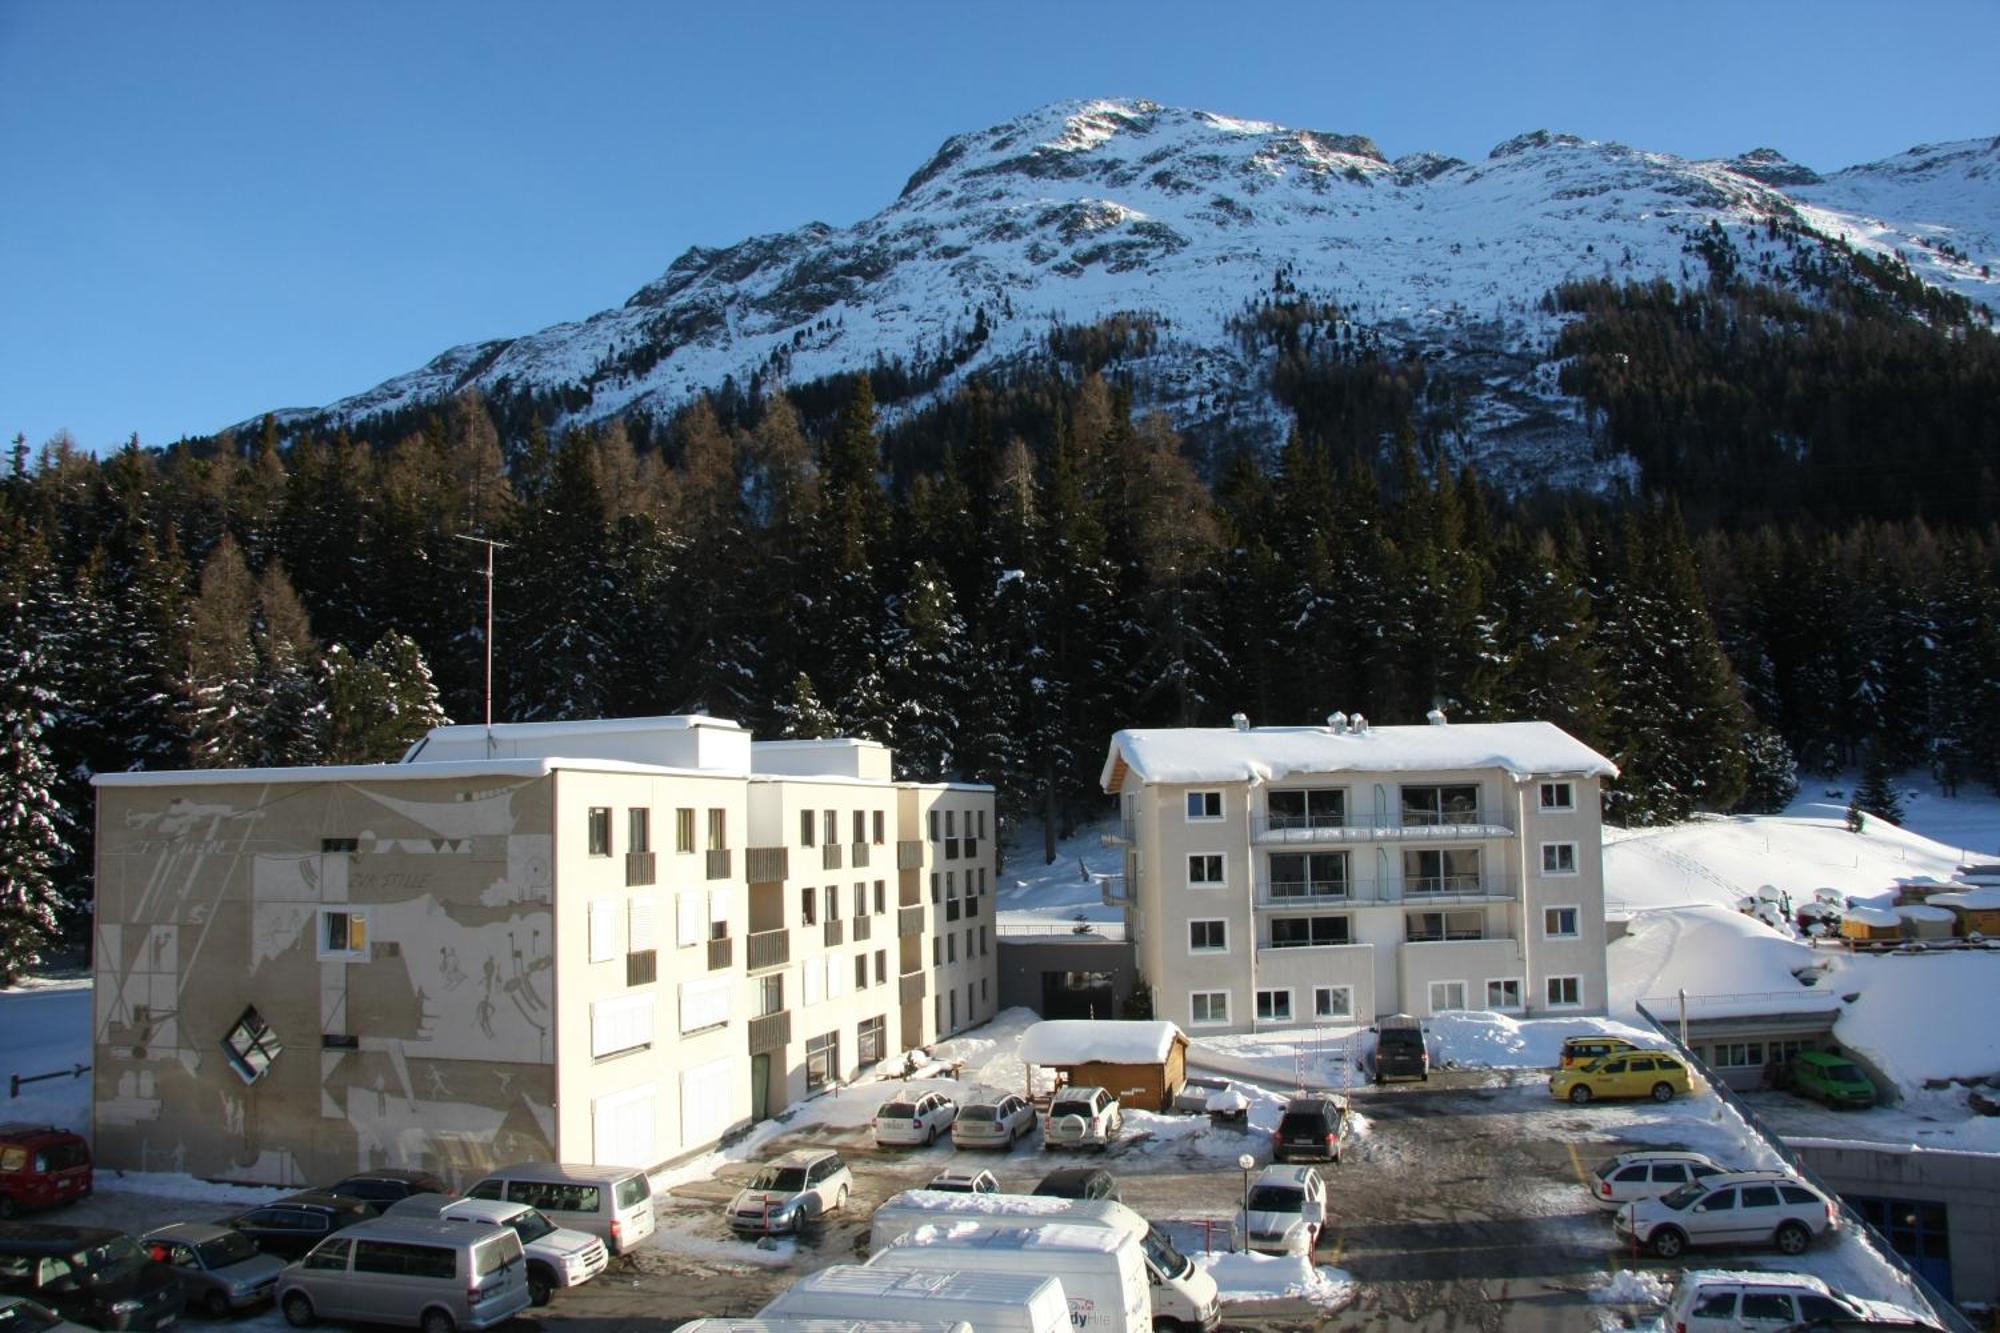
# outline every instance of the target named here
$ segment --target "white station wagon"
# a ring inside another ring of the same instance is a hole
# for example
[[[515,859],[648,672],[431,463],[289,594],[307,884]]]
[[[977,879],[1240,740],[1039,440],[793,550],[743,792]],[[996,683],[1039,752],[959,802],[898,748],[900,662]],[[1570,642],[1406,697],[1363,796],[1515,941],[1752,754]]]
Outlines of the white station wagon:
[[[1592,1172],[1590,1188],[1593,1199],[1600,1207],[1613,1208],[1636,1199],[1658,1197],[1672,1192],[1693,1181],[1701,1181],[1729,1170],[1702,1154],[1686,1151],[1646,1150],[1623,1153],[1601,1164]]]
[[[1691,1246],[1736,1245],[1769,1245],[1790,1256],[1803,1252],[1815,1237],[1837,1229],[1838,1215],[1831,1201],[1804,1182],[1782,1171],[1722,1172],[1658,1198],[1640,1199],[1621,1206],[1614,1221],[1615,1230],[1664,1259],[1675,1259]]]
[[[1019,1139],[1033,1133],[1037,1123],[1037,1115],[1033,1105],[1019,1095],[1007,1094],[993,1100],[973,1103],[960,1109],[952,1131],[954,1146],[960,1148],[1011,1148]]]
[[[901,1096],[878,1107],[873,1120],[873,1135],[877,1146],[929,1145],[951,1129],[957,1117],[957,1103],[939,1092],[927,1092],[921,1094]]]

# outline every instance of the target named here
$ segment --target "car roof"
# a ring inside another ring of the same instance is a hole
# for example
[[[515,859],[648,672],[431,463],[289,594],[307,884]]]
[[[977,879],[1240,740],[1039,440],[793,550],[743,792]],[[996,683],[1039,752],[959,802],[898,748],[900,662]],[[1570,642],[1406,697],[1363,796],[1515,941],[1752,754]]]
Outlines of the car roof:
[[[1060,1099],[1071,1096],[1086,1098],[1093,1094],[1104,1092],[1104,1089],[1096,1085],[1067,1085],[1053,1095],[1054,1099]]]
[[[1801,1051],[1791,1057],[1792,1061],[1813,1064],[1836,1065],[1855,1065],[1854,1061],[1849,1057],[1831,1052],[1817,1051]]]
[[[384,1168],[357,1172],[344,1177],[344,1181],[367,1180],[384,1180],[408,1183],[414,1183],[440,1179],[432,1172],[395,1168]]]
[[[1805,1181],[1789,1172],[1780,1170],[1739,1170],[1712,1175],[1702,1182],[1707,1187],[1714,1188],[1740,1183],[1765,1183],[1770,1182],[1806,1185]]]
[[[45,1123],[28,1121],[16,1121],[0,1124],[0,1138],[13,1139],[25,1139],[45,1137],[68,1138],[76,1138],[80,1136],[71,1131]]]
[[[1592,1044],[1611,1044],[1637,1048],[1640,1044],[1629,1038],[1607,1034],[1578,1034],[1565,1038],[1562,1043],[1565,1048],[1575,1045]]]
[[[1311,1167],[1303,1166],[1273,1164],[1262,1169],[1253,1180],[1253,1184],[1279,1184],[1296,1185],[1302,1188],[1307,1184],[1309,1178],[1316,1178],[1317,1174]]]
[[[1286,1114],[1296,1111],[1309,1111],[1323,1109],[1338,1110],[1343,1109],[1344,1104],[1342,1100],[1332,1095],[1315,1093],[1292,1097],[1286,1104],[1284,1110]]]
[[[582,1163],[558,1163],[542,1161],[527,1161],[491,1170],[481,1179],[524,1180],[540,1183],[611,1183],[644,1173],[640,1168]]]
[[[1683,1290],[1726,1285],[1777,1287],[1809,1290],[1818,1293],[1828,1293],[1832,1289],[1818,1276],[1798,1273],[1711,1269],[1707,1270],[1692,1270],[1683,1274],[1680,1285]]]
[[[1011,1093],[996,1093],[991,1095],[979,1097],[964,1104],[967,1109],[982,1106],[996,1106],[1005,1100],[1012,1099],[1020,1100],[1019,1094]]]
[[[1712,1162],[1705,1154],[1686,1150],[1657,1150],[1649,1149],[1621,1153],[1612,1158],[1616,1163],[1631,1164],[1649,1162]]]
[[[311,1190],[299,1192],[273,1200],[262,1206],[295,1206],[336,1211],[350,1210],[354,1208],[369,1208],[368,1203],[354,1196],[335,1193],[327,1190]],[[246,1213],[254,1209],[244,1209]]]
[[[339,1233],[341,1237],[359,1240],[374,1239],[425,1241],[474,1242],[490,1238],[494,1234],[515,1235],[510,1229],[486,1223],[384,1215],[357,1224]]]
[[[990,1169],[961,1169],[955,1168],[938,1172],[933,1178],[933,1185],[938,1181],[960,1181],[973,1182],[992,1175]]]
[[[1080,1166],[1058,1168],[1049,1172],[1043,1177],[1041,1183],[1045,1185],[1051,1183],[1089,1180],[1101,1176],[1109,1176],[1110,1172],[1103,1167]]]
[[[803,1148],[789,1151],[766,1164],[777,1167],[807,1167],[829,1158],[838,1158],[838,1153],[831,1149],[807,1149]]]
[[[175,1222],[152,1229],[144,1233],[143,1239],[196,1245],[233,1233],[232,1228],[214,1224],[191,1222]]]

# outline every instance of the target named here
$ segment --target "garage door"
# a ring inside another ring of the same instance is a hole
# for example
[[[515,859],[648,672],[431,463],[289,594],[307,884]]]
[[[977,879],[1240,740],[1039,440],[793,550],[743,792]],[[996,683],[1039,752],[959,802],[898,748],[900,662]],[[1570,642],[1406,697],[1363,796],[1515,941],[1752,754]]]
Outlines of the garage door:
[[[657,1099],[654,1084],[648,1083],[632,1089],[598,1098],[593,1105],[593,1161],[599,1164],[650,1167],[662,1158],[656,1149]]]

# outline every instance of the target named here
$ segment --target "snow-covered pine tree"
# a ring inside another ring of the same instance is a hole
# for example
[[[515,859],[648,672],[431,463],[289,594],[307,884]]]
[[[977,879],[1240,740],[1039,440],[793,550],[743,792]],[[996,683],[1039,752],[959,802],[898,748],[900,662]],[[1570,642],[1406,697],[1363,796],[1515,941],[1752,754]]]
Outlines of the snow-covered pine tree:
[[[24,588],[11,587],[0,610],[0,983],[10,984],[43,958],[43,952],[55,939],[66,902],[57,878],[70,852],[64,836],[67,820],[54,795],[59,776],[48,749],[46,734],[58,700],[50,684],[50,666],[39,648],[39,636],[23,604]]]
[[[1899,826],[1906,815],[1895,792],[1887,759],[1878,749],[1872,750],[1864,768],[1862,780],[1855,791],[1849,808]]]
[[[774,708],[780,739],[825,739],[841,735],[838,719],[822,703],[810,677],[802,672],[796,676],[790,694]]]
[[[191,763],[200,768],[249,767],[262,758],[259,665],[251,627],[257,599],[256,585],[233,538],[225,536],[203,567],[199,592],[189,609],[189,641],[186,674],[182,683],[181,704]]]
[[[908,587],[898,600],[898,622],[886,656],[884,676],[890,706],[888,742],[894,750],[898,778],[935,782],[959,774],[959,731],[972,723],[968,707],[968,676],[971,656],[966,627],[939,566],[922,560],[909,570]]]
[[[324,668],[325,718],[323,730],[325,764],[392,763],[434,727],[449,725],[430,672],[416,643],[405,635],[390,630],[358,660],[338,643],[327,651]]]

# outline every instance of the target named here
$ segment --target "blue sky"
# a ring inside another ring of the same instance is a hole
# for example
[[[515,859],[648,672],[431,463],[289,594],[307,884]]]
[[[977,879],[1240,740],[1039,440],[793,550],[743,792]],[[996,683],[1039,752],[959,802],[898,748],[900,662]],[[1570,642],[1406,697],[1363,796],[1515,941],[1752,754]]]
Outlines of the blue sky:
[[[251,4],[0,0],[0,434],[38,444],[63,427],[92,449],[204,433],[272,407],[321,404],[421,364],[450,344],[523,332],[619,303],[685,249],[820,220],[845,225],[882,208],[943,138],[1064,97],[1132,96],[1375,138],[1389,156],[1427,149],[1470,158],[1522,130],[1546,127],[1694,156],[1723,156],[1765,144],[1824,171],[1927,142],[2000,134],[1992,52],[2000,49],[2000,2],[1921,3],[1439,4],[941,4],[439,3]]]

